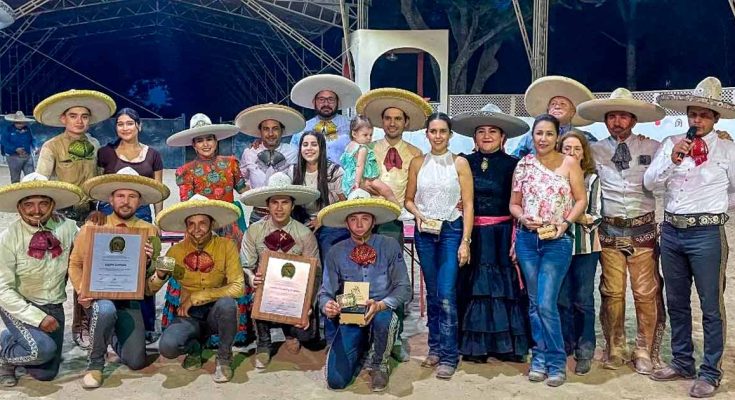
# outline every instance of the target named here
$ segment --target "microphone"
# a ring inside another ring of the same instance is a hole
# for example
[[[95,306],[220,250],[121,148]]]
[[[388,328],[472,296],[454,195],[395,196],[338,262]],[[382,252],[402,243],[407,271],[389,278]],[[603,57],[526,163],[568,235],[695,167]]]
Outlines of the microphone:
[[[690,140],[690,141],[695,139],[697,130],[697,127],[691,126],[693,127],[690,127],[686,134],[686,139]],[[679,152],[677,156],[680,162],[685,156],[684,152]]]

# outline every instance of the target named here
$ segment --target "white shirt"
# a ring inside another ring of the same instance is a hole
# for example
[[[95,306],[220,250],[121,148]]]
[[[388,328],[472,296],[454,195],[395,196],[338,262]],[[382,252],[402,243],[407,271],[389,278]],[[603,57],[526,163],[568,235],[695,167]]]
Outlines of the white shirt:
[[[267,165],[258,159],[258,155],[262,152],[268,149],[262,144],[256,148],[248,147],[243,151],[240,162],[240,170],[250,189],[258,188],[267,185],[268,180],[275,172],[284,172],[288,174],[292,166],[297,162],[297,152],[294,146],[288,143],[282,143],[274,150],[284,155],[285,161],[273,166]]]
[[[674,214],[723,213],[728,210],[728,193],[735,185],[735,144],[731,141],[720,139],[713,130],[703,138],[709,149],[708,160],[696,167],[694,160],[687,156],[678,166],[671,161],[671,156],[674,145],[684,138],[684,134],[675,135],[665,139],[655,157],[651,166],[645,174],[644,183],[649,190],[654,190],[665,188],[664,206],[666,211]]]
[[[462,215],[457,208],[461,195],[459,179],[452,153],[448,151],[441,155],[435,155],[431,153],[427,153],[417,176],[417,188],[415,196],[415,205],[426,218],[452,222]]]
[[[604,140],[591,144],[591,149],[600,179],[600,186],[602,190],[602,215],[606,217],[635,218],[654,211],[656,207],[654,194],[643,187],[644,175],[660,146],[660,142],[642,137],[636,134],[631,134],[624,142],[628,147],[631,157],[630,168],[619,171],[612,160],[619,142],[611,136]]]

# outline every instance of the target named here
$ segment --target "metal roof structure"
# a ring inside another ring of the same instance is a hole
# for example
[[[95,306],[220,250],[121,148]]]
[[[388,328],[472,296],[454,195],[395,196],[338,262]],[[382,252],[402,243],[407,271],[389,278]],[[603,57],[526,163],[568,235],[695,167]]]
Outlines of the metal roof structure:
[[[64,64],[85,46],[106,44],[134,40],[141,44],[182,46],[216,60],[219,67],[214,72],[227,87],[216,88],[241,103],[254,103],[279,100],[287,97],[292,85],[304,76],[319,72],[342,74],[343,54],[325,51],[324,41],[342,41],[343,34],[366,26],[368,0],[327,0],[305,1],[266,0],[3,0],[13,10],[15,22],[0,31],[0,111],[21,109],[30,110],[43,97],[63,87],[64,77],[75,72]]]

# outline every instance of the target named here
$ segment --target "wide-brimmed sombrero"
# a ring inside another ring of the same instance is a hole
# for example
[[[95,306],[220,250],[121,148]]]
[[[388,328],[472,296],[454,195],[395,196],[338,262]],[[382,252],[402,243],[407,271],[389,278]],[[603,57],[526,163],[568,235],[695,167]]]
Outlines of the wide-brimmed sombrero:
[[[694,106],[710,109],[720,114],[720,118],[731,119],[735,118],[735,104],[722,100],[722,86],[720,80],[714,77],[707,77],[699,83],[695,89],[689,94],[662,94],[658,96],[657,103],[663,107],[685,114],[688,112],[687,107]]]
[[[249,136],[257,137],[261,137],[259,129],[260,123],[266,120],[274,120],[279,122],[284,125],[282,136],[288,136],[302,131],[305,126],[305,121],[303,116],[296,110],[291,107],[271,103],[267,104],[263,104],[250,107],[240,112],[235,119],[235,125],[244,133]]]
[[[78,204],[85,195],[80,188],[75,185],[69,183],[49,180],[46,176],[34,172],[24,176],[20,182],[4,186],[0,188],[0,212],[17,212],[17,205],[20,200],[30,196],[45,196],[53,199],[55,203],[55,208],[60,209],[72,206]]]
[[[373,126],[382,126],[382,114],[385,109],[390,108],[396,108],[402,110],[409,118],[409,127],[413,130],[418,130],[423,128],[429,115],[433,112],[431,105],[421,97],[414,93],[406,90],[395,88],[381,88],[368,91],[359,98],[356,105],[356,109],[357,113],[366,116],[370,121]]]
[[[168,187],[161,183],[153,179],[141,176],[133,169],[129,167],[125,167],[114,174],[107,174],[94,177],[85,182],[81,188],[93,199],[100,201],[109,201],[109,197],[117,190],[124,189],[136,191],[141,195],[141,205],[145,205],[157,203],[162,201],[169,197],[170,191]]]
[[[270,177],[267,185],[259,188],[249,190],[242,195],[240,201],[246,205],[256,207],[267,207],[267,201],[270,197],[277,196],[291,196],[294,200],[294,205],[303,205],[308,204],[316,200],[320,194],[318,190],[302,185],[294,185],[288,175],[282,172],[277,172]]]
[[[583,84],[571,78],[560,76],[548,76],[537,79],[527,89],[524,98],[525,108],[532,117],[547,113],[550,100],[555,97],[560,96],[567,98],[577,107],[582,103],[594,99],[594,97],[590,90]],[[575,114],[571,122],[573,126],[584,126],[592,123],[576,114]]]
[[[16,113],[12,114],[8,114],[4,116],[4,119],[9,122],[14,123],[27,123],[35,121],[31,118],[26,117],[22,111],[17,111]]]
[[[89,124],[90,126],[103,121],[111,117],[116,110],[116,105],[113,99],[109,96],[103,93],[92,90],[80,90],[72,89],[67,91],[55,94],[45,99],[38,104],[33,111],[33,115],[36,121],[44,125],[56,127],[65,127],[60,120],[60,117],[64,112],[73,107],[84,107],[90,111]]]
[[[627,112],[636,116],[637,122],[652,122],[660,120],[665,117],[665,110],[659,105],[640,100],[635,99],[630,91],[624,88],[618,88],[606,99],[597,99],[584,102],[577,107],[577,113],[584,119],[596,122],[605,122],[605,117],[608,112]]]
[[[240,217],[240,209],[235,205],[225,201],[209,199],[199,194],[194,194],[189,200],[178,203],[161,211],[156,220],[157,227],[165,231],[182,232],[186,230],[186,219],[191,216],[196,215],[207,215],[212,218],[214,222],[212,228],[217,229],[234,223]]]
[[[314,107],[313,101],[317,93],[324,90],[328,90],[333,92],[337,95],[339,100],[338,109],[345,109],[353,107],[357,99],[362,93],[361,89],[356,83],[349,79],[338,75],[328,74],[319,74],[304,78],[295,84],[291,91],[291,100],[294,104],[310,109]]]
[[[527,123],[521,119],[511,115],[503,113],[497,105],[491,103],[486,105],[478,111],[463,112],[457,115],[452,118],[452,130],[453,130],[465,136],[473,137],[477,127],[484,126],[494,126],[499,128],[503,131],[507,138],[510,138],[522,135],[530,129]]]
[[[398,218],[401,213],[401,208],[394,203],[383,199],[372,198],[369,193],[361,189],[357,189],[352,192],[347,200],[332,204],[322,209],[317,216],[317,220],[319,224],[329,227],[347,227],[346,220],[349,215],[356,213],[367,213],[373,215],[374,219],[374,226],[392,221]]]
[[[190,120],[190,128],[176,133],[167,138],[166,142],[168,146],[177,147],[181,147],[192,146],[193,139],[197,137],[212,135],[219,141],[231,137],[238,133],[238,129],[236,126],[227,124],[212,124],[211,120],[207,115],[200,113],[196,113]]]
[[[3,1],[0,1],[0,29],[6,28],[14,23],[15,19],[15,14],[12,8],[8,4]]]

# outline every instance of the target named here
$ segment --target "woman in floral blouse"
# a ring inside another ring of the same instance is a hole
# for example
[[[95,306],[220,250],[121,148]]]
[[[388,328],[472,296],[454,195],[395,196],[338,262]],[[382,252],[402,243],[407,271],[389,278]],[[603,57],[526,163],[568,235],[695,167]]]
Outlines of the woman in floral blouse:
[[[514,172],[510,205],[510,213],[519,222],[515,246],[515,253],[527,284],[532,337],[535,342],[528,379],[533,382],[545,381],[550,386],[561,386],[566,380],[566,356],[557,302],[562,282],[570,265],[572,254],[572,225],[585,211],[587,200],[583,174],[579,161],[571,156],[566,156],[556,151],[559,128],[559,121],[551,115],[543,114],[536,118],[532,130],[532,134],[536,155],[530,154],[519,161]]]

